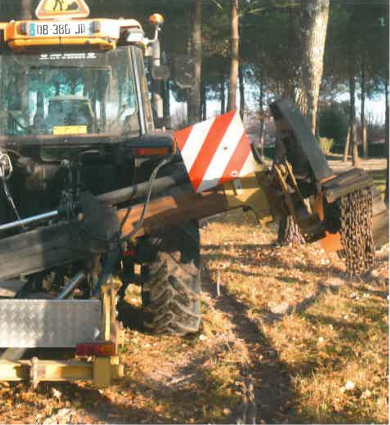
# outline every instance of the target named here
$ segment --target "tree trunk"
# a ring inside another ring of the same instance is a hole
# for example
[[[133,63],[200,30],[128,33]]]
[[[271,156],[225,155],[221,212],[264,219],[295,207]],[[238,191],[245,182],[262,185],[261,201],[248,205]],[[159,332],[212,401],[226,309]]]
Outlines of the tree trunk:
[[[288,65],[285,71],[285,78],[283,82],[283,96],[288,97],[295,100],[295,94],[296,86],[298,81],[297,76],[297,67],[298,69],[297,58],[299,57],[299,53],[300,49],[298,35],[300,25],[299,18],[299,14],[296,7],[290,7],[288,10],[289,13],[288,18]],[[280,89],[278,88],[277,92],[280,92]]]
[[[290,8],[289,18],[290,36],[290,68],[287,72],[288,79],[284,92],[293,96],[296,103],[301,112],[306,118],[312,133],[316,135],[317,117],[320,87],[323,73],[323,64],[329,14],[329,6],[330,0],[307,0],[301,3],[298,17],[296,7]],[[298,245],[305,242],[298,227],[291,216],[280,219],[278,238],[279,243]]]
[[[318,103],[318,107],[317,111],[316,122],[315,135],[318,140],[320,137],[320,115],[321,111],[320,109],[321,105],[319,101]]]
[[[259,104],[260,126],[259,139],[261,155],[263,158],[264,154],[264,146],[265,136],[264,132],[265,122],[264,99],[264,94],[265,90],[264,85],[265,84],[264,79],[264,73],[260,71],[259,86],[260,89]]]
[[[295,89],[295,100],[302,113],[306,116],[309,127],[314,135],[316,134],[318,103],[319,103],[319,95],[323,72],[323,63],[329,15],[329,0],[311,0],[302,2],[300,13],[299,44],[300,53],[298,58],[296,75],[298,79]]]
[[[32,0],[21,0],[21,19],[32,19]]]
[[[226,85],[225,76],[222,72],[220,75],[220,81],[219,85],[220,91],[220,107],[221,115],[226,113]]]
[[[239,81],[240,101],[240,114],[242,119],[244,119],[245,111],[245,84],[244,79],[243,68],[242,64],[240,64],[239,69]]]
[[[343,161],[346,162],[348,161],[348,157],[350,150],[350,142],[351,130],[349,126],[345,143],[344,152]]]
[[[356,107],[355,103],[356,89],[356,85],[354,61],[354,57],[350,55],[349,62],[350,60],[349,69],[349,80],[350,102],[350,144],[352,152],[352,162],[353,166],[357,166],[359,164],[358,147],[357,133],[356,116]]]
[[[238,4],[238,0],[231,0],[231,54],[230,75],[229,82],[228,105],[228,111],[237,110],[237,84],[239,73],[239,23]]]
[[[225,76],[222,72],[220,75],[220,92],[221,110],[221,115],[226,113],[226,101],[225,82]]]
[[[366,160],[368,156],[367,130],[365,112],[366,85],[365,65],[365,61],[363,58],[362,62],[361,85],[361,138],[363,149],[363,155]]]
[[[191,16],[192,26],[191,44],[192,56],[194,61],[195,71],[195,79],[194,84],[190,91],[188,106],[188,121],[190,125],[196,124],[200,121],[201,107],[201,83],[202,61],[202,7],[201,0],[195,0]]]
[[[291,215],[287,216],[283,215],[280,220],[278,232],[278,243],[282,245],[288,245],[297,246],[305,244],[305,241],[300,231],[299,226],[295,222]]]
[[[202,81],[201,88],[201,118],[202,120],[206,120],[207,118],[207,98],[206,96],[207,88],[206,84]]]
[[[164,109],[164,115],[165,117],[169,117],[171,116],[170,111],[170,103],[171,105],[170,98],[170,81],[169,79],[165,82],[164,87],[164,101],[163,105]]]

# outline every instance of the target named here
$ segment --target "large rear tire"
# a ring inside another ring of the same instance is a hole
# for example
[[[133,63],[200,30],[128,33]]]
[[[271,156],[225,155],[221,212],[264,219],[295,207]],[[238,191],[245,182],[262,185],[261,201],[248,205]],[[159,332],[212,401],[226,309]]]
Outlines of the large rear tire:
[[[143,324],[145,329],[150,332],[156,334],[184,335],[197,332],[200,324],[200,295],[201,291],[200,268],[200,244],[198,224],[192,222],[180,227],[168,229],[156,239],[158,241],[154,258],[146,267],[142,286],[143,316]]]

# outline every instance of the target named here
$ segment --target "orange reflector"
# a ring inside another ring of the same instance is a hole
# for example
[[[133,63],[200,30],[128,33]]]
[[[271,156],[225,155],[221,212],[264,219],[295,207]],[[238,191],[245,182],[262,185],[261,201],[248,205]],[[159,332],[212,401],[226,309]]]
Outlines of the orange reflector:
[[[165,156],[169,155],[170,151],[166,148],[131,148],[131,155],[135,157],[152,156]]]
[[[89,356],[104,357],[108,357],[116,355],[115,343],[111,342],[104,341],[104,342],[89,343],[79,344],[76,347],[76,355],[81,356]]]
[[[339,251],[343,249],[341,242],[341,238],[340,233],[332,234],[326,232],[326,236],[325,238],[321,240],[321,245],[327,254],[334,252]]]
[[[149,17],[149,23],[155,26],[161,26],[163,25],[165,21],[163,16],[161,14],[155,13]]]
[[[332,234],[328,232],[325,232],[326,236],[325,238],[321,239],[321,245],[324,250],[327,254],[339,251],[343,249],[341,242],[341,238],[340,233]],[[321,221],[325,220],[324,219],[324,207],[323,194],[319,193],[314,203],[314,210],[318,215]]]

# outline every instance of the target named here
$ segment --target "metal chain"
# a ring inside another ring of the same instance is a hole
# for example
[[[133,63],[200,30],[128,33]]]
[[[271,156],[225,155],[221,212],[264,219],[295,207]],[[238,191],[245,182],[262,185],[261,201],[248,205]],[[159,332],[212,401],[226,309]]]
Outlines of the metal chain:
[[[375,265],[375,246],[372,231],[372,224],[373,214],[372,210],[373,200],[371,188],[370,187],[357,190],[341,198],[341,242],[344,250],[343,255],[345,259],[348,272],[354,275],[359,275],[372,269]]]

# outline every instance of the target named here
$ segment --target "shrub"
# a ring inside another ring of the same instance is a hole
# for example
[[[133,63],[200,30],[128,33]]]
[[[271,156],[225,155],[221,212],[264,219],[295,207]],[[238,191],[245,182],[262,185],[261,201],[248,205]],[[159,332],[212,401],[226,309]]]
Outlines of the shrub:
[[[344,145],[347,136],[348,130],[348,117],[341,109],[340,105],[335,104],[331,107],[322,111],[320,115],[320,122],[319,131],[320,137],[328,138],[329,139],[333,139],[336,145]]]
[[[319,139],[319,143],[322,150],[324,154],[329,154],[334,144],[334,140],[332,139],[321,137]]]

